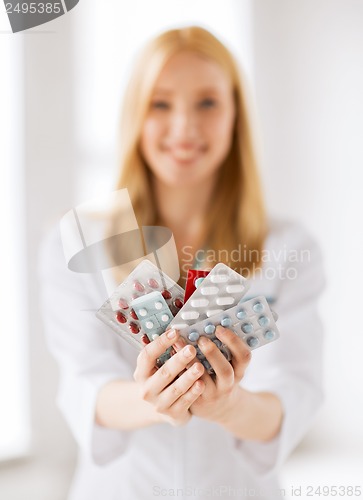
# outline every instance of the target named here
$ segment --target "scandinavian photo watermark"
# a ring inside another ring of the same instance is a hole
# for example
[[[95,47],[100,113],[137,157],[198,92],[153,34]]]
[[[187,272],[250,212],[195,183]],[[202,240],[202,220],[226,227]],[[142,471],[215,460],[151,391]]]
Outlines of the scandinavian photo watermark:
[[[74,8],[79,2],[79,0],[58,0],[34,1],[4,0],[5,9],[8,16],[13,33],[20,32],[49,22],[65,14]]]

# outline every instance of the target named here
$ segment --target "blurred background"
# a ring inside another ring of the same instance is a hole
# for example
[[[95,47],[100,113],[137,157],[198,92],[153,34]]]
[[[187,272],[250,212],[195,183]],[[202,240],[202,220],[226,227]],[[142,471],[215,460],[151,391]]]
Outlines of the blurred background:
[[[82,0],[74,10],[52,22],[24,33],[12,34],[4,9],[0,8],[0,118],[1,144],[0,225],[2,237],[0,267],[1,282],[0,293],[0,500],[65,500],[75,463],[76,451],[74,442],[55,404],[57,369],[45,346],[38,300],[37,258],[41,239],[66,211],[84,201],[112,190],[117,171],[117,133],[120,105],[125,84],[135,54],[146,39],[164,29],[178,25],[196,23],[210,29],[232,49],[246,72],[254,102],[261,154],[261,171],[269,209],[271,214],[301,220],[318,240],[324,252],[328,286],[319,306],[325,327],[325,404],[310,432],[292,455],[283,469],[282,480],[288,499],[292,488],[324,485],[363,486],[363,390],[363,330],[358,317],[362,308],[363,202],[363,2],[358,0],[137,0],[133,2]]]

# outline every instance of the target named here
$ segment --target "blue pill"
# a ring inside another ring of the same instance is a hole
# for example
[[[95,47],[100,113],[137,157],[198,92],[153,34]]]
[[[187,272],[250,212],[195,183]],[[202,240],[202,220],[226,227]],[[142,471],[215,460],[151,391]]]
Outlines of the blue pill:
[[[194,283],[195,287],[198,288],[202,282],[203,282],[205,278],[201,277],[199,278],[197,278]]]
[[[275,332],[272,330],[267,330],[264,334],[264,338],[269,341],[273,340],[275,337]]]
[[[252,332],[253,330],[253,325],[250,323],[246,323],[241,326],[243,332],[247,334]]]
[[[210,323],[208,324],[204,327],[204,332],[209,335],[210,335],[214,333],[216,328],[213,324]]]
[[[190,341],[195,342],[199,339],[200,336],[198,332],[194,330],[189,333],[188,338]]]
[[[259,342],[258,338],[251,336],[246,341],[249,346],[249,347],[253,348],[258,346]]]
[[[227,317],[222,318],[221,323],[222,326],[228,328],[232,325],[232,321],[230,317],[226,316]]]
[[[241,309],[236,312],[236,317],[241,320],[245,318],[246,318],[247,315],[245,310]]]
[[[211,365],[207,359],[205,359],[201,360],[201,361],[206,370],[209,371],[212,369]]]
[[[258,320],[259,325],[262,326],[266,326],[269,324],[269,320],[268,317],[264,316],[261,316]]]
[[[254,312],[259,313],[261,313],[262,312],[264,308],[262,303],[260,302],[256,302],[253,307]]]
[[[212,340],[216,346],[220,349],[222,347],[222,343],[219,339],[215,338],[213,339]]]

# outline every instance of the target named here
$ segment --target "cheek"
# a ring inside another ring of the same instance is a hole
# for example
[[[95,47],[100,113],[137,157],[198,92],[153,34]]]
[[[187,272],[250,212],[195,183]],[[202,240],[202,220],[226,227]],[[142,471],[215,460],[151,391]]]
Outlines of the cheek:
[[[141,149],[145,156],[147,156],[148,152],[154,150],[160,138],[162,133],[162,129],[161,125],[159,121],[151,118],[148,119],[144,121],[144,125],[142,129],[140,141]]]

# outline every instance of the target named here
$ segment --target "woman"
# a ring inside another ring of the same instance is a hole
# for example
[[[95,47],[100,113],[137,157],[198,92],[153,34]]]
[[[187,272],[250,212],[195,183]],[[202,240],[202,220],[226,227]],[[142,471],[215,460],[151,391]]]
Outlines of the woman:
[[[78,275],[67,270],[62,258],[58,235],[49,238],[43,253],[45,316],[49,346],[59,363],[61,372],[59,403],[80,447],[79,464],[69,499],[79,500],[132,498],[145,499],[154,496],[241,498],[251,496],[281,498],[275,475],[278,468],[306,431],[321,401],[321,328],[316,312],[316,300],[322,286],[321,261],[315,245],[300,227],[266,219],[261,195],[244,89],[231,54],[212,34],[198,27],[167,31],[149,43],[139,59],[126,94],[122,132],[122,170],[118,188],[127,187],[139,224],[166,226],[172,231],[178,251],[182,284],[188,268],[197,265],[209,267],[221,260],[251,279],[250,295],[264,294],[272,303],[279,316],[280,340],[251,354],[245,344],[229,330],[220,328],[217,335],[232,351],[232,362],[228,363],[212,342],[202,337],[198,344],[217,374],[211,378],[196,359],[194,347],[184,345],[177,332],[170,330],[145,347],[139,356],[85,310],[97,308],[105,299],[98,275]],[[154,361],[172,344],[178,352],[158,371]],[[125,220],[124,214],[116,213],[110,218],[108,230],[116,235]],[[105,251],[117,264],[119,247],[106,245]],[[191,261],[190,254],[200,257]]]

